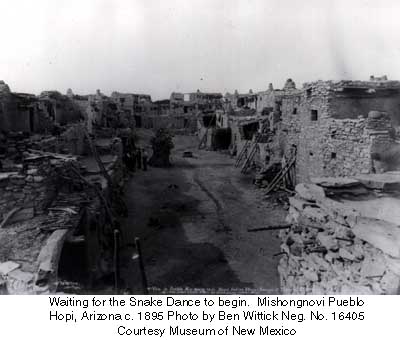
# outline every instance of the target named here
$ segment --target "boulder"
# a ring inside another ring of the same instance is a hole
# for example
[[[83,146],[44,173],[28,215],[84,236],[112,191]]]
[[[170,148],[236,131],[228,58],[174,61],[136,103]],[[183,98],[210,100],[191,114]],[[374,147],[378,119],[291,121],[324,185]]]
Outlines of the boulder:
[[[382,111],[370,111],[368,114],[368,118],[375,119],[379,119],[383,117],[386,117],[387,115],[387,113]]]
[[[388,269],[397,275],[400,276],[400,259],[396,258],[394,258],[388,255],[384,255],[385,262]]]
[[[289,209],[289,211],[285,219],[286,222],[290,224],[297,223],[299,219],[300,215],[300,213],[292,206],[290,206]]]
[[[312,282],[320,281],[319,280],[319,278],[317,273],[313,271],[309,270],[304,270],[303,275],[304,273],[304,278]]]
[[[300,197],[308,201],[315,202],[316,202],[325,198],[325,193],[322,187],[318,186],[314,184],[303,183],[299,183],[301,184],[296,185],[295,190]]]
[[[385,191],[393,191],[400,190],[400,173],[391,172],[393,173],[371,174],[358,175],[358,176],[354,177],[359,181],[365,186],[370,189],[375,189]]]
[[[375,293],[370,287],[366,286],[357,285],[350,283],[346,283],[341,287],[340,291],[340,294],[351,295],[370,295]]]
[[[321,186],[325,188],[339,188],[352,187],[359,186],[360,182],[356,179],[349,178],[345,177],[314,177],[316,178],[311,178],[311,182],[314,184]]]
[[[382,289],[388,294],[394,295],[395,294],[399,294],[400,282],[400,278],[392,272],[388,271],[387,271],[382,278],[380,282]]]
[[[5,261],[7,262],[0,263],[0,275],[6,275],[12,271],[20,267],[20,264],[16,263],[12,261]]]
[[[356,236],[357,237],[369,243],[383,252],[393,257],[400,257],[400,227],[395,224],[381,220],[371,218],[363,217],[359,217],[351,228]]]
[[[383,276],[386,270],[385,262],[382,257],[369,257],[363,261],[362,266],[360,273],[363,277],[370,278],[376,277]]]
[[[295,208],[299,211],[302,211],[305,207],[310,205],[310,202],[308,202],[302,199],[294,197],[289,197],[289,200],[290,206]]]
[[[346,249],[342,248],[340,248],[339,251],[339,256],[344,259],[352,261],[355,261],[356,259],[356,257],[348,251]]]
[[[323,246],[329,250],[333,248],[337,247],[338,243],[334,238],[332,235],[328,235],[324,233],[318,233],[317,235],[317,239],[320,243]]]
[[[350,207],[347,205],[329,198],[325,198],[319,202],[320,207],[333,219],[338,223],[347,226],[351,226],[357,218],[357,217],[361,215],[360,212],[355,209]]]
[[[327,220],[328,215],[322,210],[322,209],[309,206],[308,206],[303,210],[302,215],[304,216],[312,221],[323,223],[325,223]]]
[[[34,274],[30,273],[31,272],[26,272],[19,269],[14,269],[16,270],[10,271],[8,275],[11,280],[14,280],[23,283],[27,284],[32,283],[34,278]]]

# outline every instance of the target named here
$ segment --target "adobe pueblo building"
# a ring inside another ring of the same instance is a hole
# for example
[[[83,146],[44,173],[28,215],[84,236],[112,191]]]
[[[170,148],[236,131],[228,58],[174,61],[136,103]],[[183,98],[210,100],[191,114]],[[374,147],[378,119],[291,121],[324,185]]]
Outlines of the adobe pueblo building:
[[[116,220],[120,199],[118,192],[121,188],[125,174],[122,139],[110,127],[110,120],[106,119],[110,113],[109,100],[98,95],[94,96],[74,96],[71,91],[66,95],[53,91],[45,91],[38,96],[26,94],[13,93],[4,82],[0,82],[0,293],[5,294],[38,294],[60,292],[74,292],[92,288],[114,272],[113,255],[114,233],[117,229]]]
[[[280,232],[282,241],[279,268],[282,292],[288,294],[371,293],[388,294],[398,293],[400,285],[400,217],[397,212],[400,206],[399,192],[400,184],[400,142],[399,135],[400,113],[400,82],[388,81],[386,77],[379,78],[371,77],[370,81],[320,81],[304,84],[303,89],[296,89],[292,81],[288,81],[292,86],[281,91],[270,92],[273,103],[267,103],[267,110],[262,109],[269,117],[269,130],[261,131],[269,136],[266,144],[255,135],[249,148],[258,148],[258,153],[248,154],[244,163],[266,152],[268,164],[261,165],[276,173],[268,177],[266,193],[270,194],[278,189],[294,190],[289,202],[288,226]]]
[[[333,176],[343,176],[379,172],[390,168],[393,164],[385,164],[384,153],[397,145],[395,140],[396,130],[400,123],[400,83],[396,81],[378,81],[374,80],[366,82],[347,81],[335,82],[318,82],[305,84],[302,90],[286,92],[281,95],[278,108],[281,119],[276,128],[284,154],[289,155],[291,147],[296,147],[296,177],[298,182],[309,181],[310,177]]]
[[[279,268],[282,292],[288,294],[371,293],[388,294],[398,293],[400,285],[400,216],[397,212],[400,206],[399,192],[400,184],[400,81],[388,81],[387,77],[371,77],[369,81],[320,81],[305,83],[302,88],[297,88],[293,80],[288,79],[283,89],[275,90],[272,85],[265,91],[254,94],[251,90],[248,94],[227,94],[224,99],[224,109],[215,113],[215,124],[204,138],[205,132],[199,133],[201,140],[208,141],[207,148],[212,149],[223,148],[217,138],[218,130],[229,129],[230,143],[228,147],[232,155],[236,155],[236,165],[244,174],[255,169],[255,181],[270,198],[275,190],[289,193],[287,224],[279,227],[282,242]]]
[[[153,101],[148,94],[114,92],[108,97],[99,90],[90,95],[76,95],[69,89],[65,95],[57,91],[44,91],[39,95],[12,92],[6,82],[0,81],[0,293],[7,294],[101,291],[121,291],[120,267],[131,288],[141,281],[138,272],[132,274],[130,261],[139,257],[135,233],[152,233],[153,237],[147,239],[150,259],[157,255],[160,264],[147,263],[155,277],[162,271],[162,279],[183,283],[202,282],[205,263],[214,263],[220,274],[212,289],[226,279],[228,288],[246,287],[235,274],[251,275],[260,288],[271,276],[275,290],[283,293],[303,294],[358,293],[391,294],[400,292],[400,82],[372,76],[368,81],[319,81],[306,83],[300,88],[289,78],[282,89],[276,89],[270,84],[265,91],[227,94],[207,92],[172,93],[169,99]],[[171,158],[176,167],[138,171],[139,164],[152,157],[146,151],[156,144],[154,137],[161,130],[165,137],[157,149],[170,149],[176,145]],[[242,257],[255,258],[254,248],[265,247],[266,241],[271,252],[269,260],[258,258],[255,262],[261,275],[248,272]],[[162,259],[177,256],[181,267],[172,275],[160,258],[160,243],[172,252]],[[186,232],[196,232],[196,239],[205,240],[200,245],[186,244],[186,237],[174,237],[178,227]],[[124,201],[124,192],[134,207],[145,207],[125,222],[120,222],[129,210]],[[260,232],[278,230],[279,238],[272,235],[245,239],[248,231]],[[202,269],[186,277],[181,269],[193,266]],[[182,214],[190,222],[185,230],[179,221]],[[245,229],[248,223],[264,224],[262,228]],[[131,239],[123,243],[123,229]],[[212,250],[204,258],[203,245]],[[165,202],[166,197],[174,197],[177,203]],[[228,252],[239,248],[241,257]],[[125,267],[120,264],[120,252],[124,255]],[[194,248],[202,256],[189,256]],[[212,154],[201,149],[221,151]],[[187,204],[190,196],[196,204]],[[231,272],[230,282],[224,276]]]

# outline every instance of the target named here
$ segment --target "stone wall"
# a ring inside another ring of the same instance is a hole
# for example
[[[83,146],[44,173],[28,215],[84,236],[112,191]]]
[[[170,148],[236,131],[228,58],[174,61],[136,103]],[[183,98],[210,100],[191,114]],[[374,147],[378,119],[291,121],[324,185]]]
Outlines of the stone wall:
[[[142,124],[143,128],[150,129],[154,129],[156,130],[162,128],[167,128],[171,130],[184,132],[188,133],[192,133],[196,132],[197,128],[197,119],[195,116],[188,114],[184,114],[180,115],[170,115],[154,116],[142,115]]]
[[[55,159],[47,158],[43,159],[39,156],[36,161],[34,157],[30,160],[28,157],[25,161],[24,170],[0,173],[0,220],[4,218],[12,209],[17,208],[22,209],[27,215],[32,217],[36,215],[40,215],[49,205],[55,197],[57,193],[57,188],[58,176],[57,172],[58,168],[63,166],[63,163]]]
[[[108,149],[116,155],[100,156],[106,159],[104,163],[113,183],[113,191],[108,185],[100,170],[94,171],[84,166],[83,158],[79,164],[75,157],[71,156],[34,151],[30,154],[25,152],[23,162],[7,164],[13,172],[0,172],[0,222],[5,221],[0,230],[0,287],[3,283],[4,294],[12,294],[53,293],[58,289],[63,292],[68,292],[68,285],[76,281],[75,271],[79,271],[80,284],[89,287],[102,276],[110,274],[112,263],[112,224],[103,200],[98,193],[99,188],[108,202],[114,214],[118,212],[119,202],[112,199],[121,194],[120,189],[123,184],[123,166],[121,160],[121,153],[116,151],[122,149],[120,139],[116,138]],[[92,186],[88,184],[70,168],[70,162]],[[15,208],[20,208],[11,217],[3,220]]]
[[[30,149],[40,150],[48,152],[82,155],[90,151],[87,142],[85,141],[84,128],[83,123],[77,123],[66,126],[63,131],[59,135],[55,136],[47,134],[48,135],[35,135],[29,138],[29,134],[19,132],[17,133],[9,133],[5,135],[6,139],[2,146],[5,150],[5,154],[4,156],[12,159],[16,157],[22,157],[22,154]]]
[[[42,131],[46,122],[43,114],[40,110],[37,102],[37,98],[33,95],[27,94],[19,94],[10,92],[9,88],[7,87],[0,91],[0,131],[13,131],[36,132]]]
[[[378,150],[388,147],[394,143],[392,132],[391,114],[373,111],[366,118],[361,115],[357,118],[333,118],[335,108],[332,104],[332,96],[333,86],[331,82],[318,82],[312,84],[300,91],[282,96],[281,115],[281,122],[276,125],[276,137],[284,153],[289,157],[293,144],[297,150],[296,172],[298,182],[308,182],[312,176],[348,176],[360,173],[370,173],[374,171],[379,171],[380,166],[375,166],[370,155]]]
[[[357,203],[365,209],[353,208],[351,201],[343,203],[333,197],[339,193],[356,195],[361,193],[368,194],[369,189],[362,185],[359,181],[351,179],[337,179],[318,179],[325,188],[312,184],[300,184],[296,186],[296,195],[290,198],[290,206],[287,220],[290,224],[290,228],[280,231],[282,256],[278,269],[280,274],[282,293],[287,294],[395,294],[399,292],[400,274],[400,240],[399,215],[388,214],[381,219],[368,213],[370,206],[375,206],[383,193],[377,198],[370,202],[363,200]],[[399,204],[399,199],[393,198],[393,205]],[[369,184],[374,181],[370,179],[363,182]],[[398,185],[400,176],[396,179]],[[352,200],[359,201],[354,196]],[[386,192],[387,198],[391,195]]]
[[[81,276],[79,283],[83,286],[91,287],[94,282],[104,275],[109,275],[111,269],[112,245],[111,232],[104,208],[95,192],[89,188],[82,191],[65,191],[60,193],[51,205],[50,211],[24,221],[10,221],[5,228],[0,229],[0,286],[3,282],[3,294],[54,294],[55,292],[70,293],[71,278],[68,273],[79,271]],[[85,268],[83,273],[81,267]],[[79,185],[79,181],[74,184]]]

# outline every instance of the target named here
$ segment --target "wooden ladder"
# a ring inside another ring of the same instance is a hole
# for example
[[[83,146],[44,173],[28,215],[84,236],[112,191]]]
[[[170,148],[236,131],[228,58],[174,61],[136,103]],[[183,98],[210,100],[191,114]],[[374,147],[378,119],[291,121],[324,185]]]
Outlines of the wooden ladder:
[[[258,134],[256,138],[253,142],[249,141],[247,141],[251,143],[251,148],[243,165],[241,169],[241,173],[246,173],[251,164],[252,161],[255,155],[256,155],[258,144],[266,130],[268,129],[268,127],[264,127],[261,132],[262,133]]]
[[[250,145],[250,141],[248,140],[246,140],[245,144],[241,150],[237,158],[235,163],[235,167],[239,167],[244,159],[245,159],[245,155],[248,150]]]
[[[206,147],[206,143],[209,129],[212,127],[212,124],[215,119],[216,121],[216,115],[214,115],[206,129],[205,133],[202,138],[198,146],[198,149],[202,149],[204,143],[204,148]]]
[[[255,141],[252,145],[247,157],[241,169],[241,173],[246,173],[251,164],[252,160],[253,160],[257,152],[258,143]]]
[[[265,195],[267,195],[272,191],[278,187],[278,189],[282,183],[283,185],[285,178],[289,184],[290,182],[292,186],[293,184],[294,186],[293,174],[290,174],[290,170],[294,169],[296,159],[295,155],[285,166],[274,178],[270,183],[267,188],[265,192]]]
[[[201,140],[200,141],[199,146],[198,144],[198,149],[202,149],[204,145],[204,149],[206,146],[206,144],[208,132],[208,128],[207,128]]]

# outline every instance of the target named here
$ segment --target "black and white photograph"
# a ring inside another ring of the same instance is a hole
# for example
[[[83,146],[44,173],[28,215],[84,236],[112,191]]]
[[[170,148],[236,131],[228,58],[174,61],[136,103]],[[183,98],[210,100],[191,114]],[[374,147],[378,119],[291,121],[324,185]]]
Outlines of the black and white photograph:
[[[0,0],[0,295],[323,295],[391,295],[400,293],[400,5],[399,1],[342,0],[337,1],[237,0]]]

